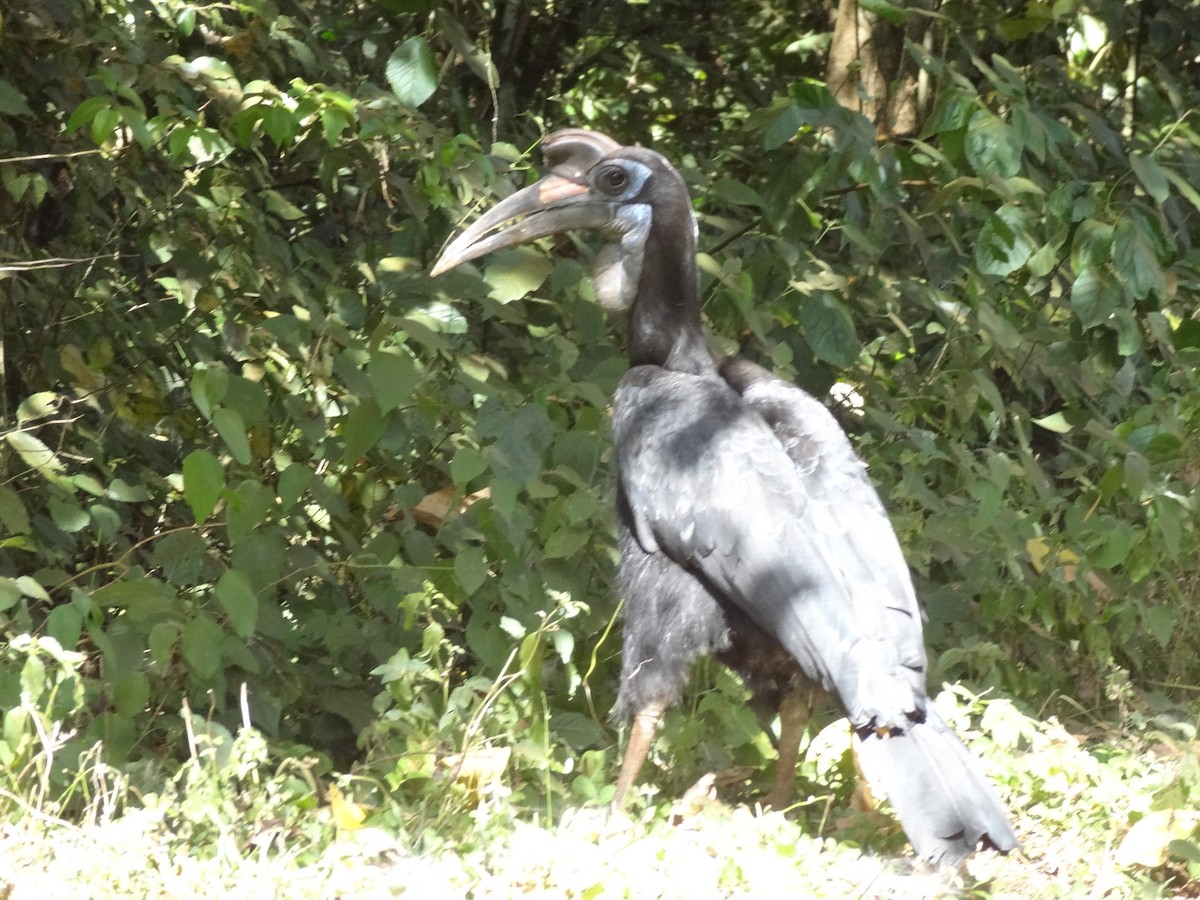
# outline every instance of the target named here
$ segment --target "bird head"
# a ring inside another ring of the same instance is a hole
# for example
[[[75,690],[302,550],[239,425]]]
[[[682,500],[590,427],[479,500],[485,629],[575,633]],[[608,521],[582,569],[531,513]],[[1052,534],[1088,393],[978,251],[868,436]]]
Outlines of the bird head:
[[[600,132],[569,128],[549,135],[542,144],[548,172],[536,183],[514,193],[478,219],[446,247],[430,273],[435,276],[494,250],[527,243],[545,236],[580,229],[599,229],[612,239],[597,255],[594,279],[597,300],[609,311],[627,310],[636,298],[647,244],[652,231],[680,221],[680,212],[690,227],[674,239],[683,241],[682,252],[695,256],[695,225],[686,186],[674,168],[659,154],[643,148],[624,146]]]

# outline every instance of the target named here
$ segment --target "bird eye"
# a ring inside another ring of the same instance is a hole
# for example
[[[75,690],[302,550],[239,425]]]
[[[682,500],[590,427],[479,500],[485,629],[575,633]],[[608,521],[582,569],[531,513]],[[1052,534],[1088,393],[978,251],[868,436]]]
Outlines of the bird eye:
[[[614,195],[619,193],[626,188],[629,183],[629,175],[622,168],[614,166],[605,169],[598,174],[597,182],[600,189],[606,193]]]

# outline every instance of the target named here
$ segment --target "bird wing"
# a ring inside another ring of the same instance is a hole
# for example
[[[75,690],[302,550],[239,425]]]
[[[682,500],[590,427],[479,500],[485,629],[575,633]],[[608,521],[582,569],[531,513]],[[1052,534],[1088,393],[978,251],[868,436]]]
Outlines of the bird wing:
[[[660,551],[701,578],[726,601],[736,604],[794,656],[807,675],[838,694],[856,728],[904,729],[923,714],[925,661],[919,610],[904,559],[875,492],[837,423],[815,399],[777,379],[740,395],[725,382],[646,366],[629,370],[614,397],[613,425],[620,473],[635,536],[646,552]],[[786,386],[798,396],[775,390]]]
[[[920,622],[924,615],[918,603],[905,557],[880,498],[867,475],[867,464],[858,456],[839,423],[822,403],[798,387],[737,356],[722,360],[721,374],[741,396],[745,404],[766,420],[791,460],[804,491],[811,502],[812,525],[831,542],[838,542],[847,576],[874,589],[886,605]],[[921,641],[919,626],[914,636]]]

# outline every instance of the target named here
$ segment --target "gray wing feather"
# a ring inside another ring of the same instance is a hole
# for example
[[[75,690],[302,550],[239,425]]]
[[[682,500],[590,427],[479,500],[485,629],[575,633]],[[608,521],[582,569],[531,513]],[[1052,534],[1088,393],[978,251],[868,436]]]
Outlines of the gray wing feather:
[[[634,534],[646,552],[663,551],[680,565],[702,576],[718,593],[741,608],[784,645],[810,677],[837,693],[855,726],[904,728],[924,708],[924,657],[918,608],[906,568],[877,497],[833,418],[799,435],[810,447],[789,449],[753,398],[739,396],[725,383],[643,366],[627,373],[614,400],[613,424],[622,482],[632,514]],[[894,557],[899,559],[900,590],[885,589],[898,574]],[[826,423],[845,446],[828,441]],[[856,545],[864,532],[867,546]]]

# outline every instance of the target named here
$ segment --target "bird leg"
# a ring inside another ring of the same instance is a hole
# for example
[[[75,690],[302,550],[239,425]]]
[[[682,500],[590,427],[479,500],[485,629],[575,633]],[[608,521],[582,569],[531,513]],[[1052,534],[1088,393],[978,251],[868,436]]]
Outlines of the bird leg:
[[[614,809],[622,809],[629,790],[633,785],[647,757],[659,724],[668,704],[663,700],[652,702],[643,707],[633,718],[629,739],[619,775],[612,804]]]
[[[811,714],[811,698],[806,690],[794,690],[784,695],[779,705],[780,735],[778,743],[778,758],[775,782],[765,801],[767,805],[777,810],[781,810],[789,806],[793,797],[796,765],[799,757],[799,748]]]

